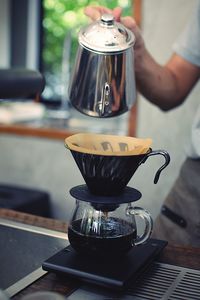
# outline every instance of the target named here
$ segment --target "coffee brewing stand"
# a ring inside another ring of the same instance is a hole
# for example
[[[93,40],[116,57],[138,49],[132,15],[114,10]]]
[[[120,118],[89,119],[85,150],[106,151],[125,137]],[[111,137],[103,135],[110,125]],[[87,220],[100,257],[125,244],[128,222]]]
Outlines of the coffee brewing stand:
[[[142,155],[130,156],[111,156],[94,155],[74,151],[70,149],[73,156],[87,184],[73,187],[70,191],[71,196],[75,199],[76,204],[71,222],[69,226],[68,234],[70,245],[43,263],[43,269],[49,271],[61,273],[88,282],[114,289],[122,290],[134,282],[138,277],[149,265],[166,245],[168,242],[149,238],[152,230],[152,221],[149,213],[141,208],[137,208],[132,207],[131,203],[138,201],[142,195],[138,190],[126,185],[140,164],[145,162],[149,156],[159,154],[165,157],[165,162],[159,169],[156,174],[154,181],[156,183],[162,170],[169,164],[170,158],[168,153],[164,150],[154,151],[150,150],[146,153]],[[139,238],[137,235],[137,226],[134,218],[138,215],[145,220],[145,229],[143,234]],[[131,227],[135,235],[132,235],[132,244],[123,229],[127,222],[126,218],[130,218],[132,223]],[[119,225],[119,218],[124,220]],[[123,218],[120,216],[123,210]],[[128,175],[128,170],[132,170]],[[108,224],[108,220],[113,221]],[[116,239],[116,229],[118,234]],[[122,211],[118,212],[121,207]]]

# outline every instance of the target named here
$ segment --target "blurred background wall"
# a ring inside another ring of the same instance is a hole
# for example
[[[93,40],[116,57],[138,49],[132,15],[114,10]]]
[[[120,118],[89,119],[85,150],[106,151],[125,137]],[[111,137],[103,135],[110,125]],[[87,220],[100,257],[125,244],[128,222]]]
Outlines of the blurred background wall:
[[[168,151],[171,157],[171,163],[163,172],[157,185],[153,185],[153,177],[157,169],[164,160],[155,157],[149,158],[147,162],[139,169],[137,175],[131,181],[131,185],[135,186],[141,190],[143,194],[143,198],[140,204],[149,209],[154,217],[158,214],[162,202],[165,198],[169,191],[179,172],[180,167],[186,156],[187,146],[190,140],[191,124],[197,107],[199,103],[200,86],[198,83],[183,105],[169,112],[163,112],[140,96],[138,98],[138,136],[143,137],[151,137],[153,140],[153,149],[164,149]],[[189,1],[185,0],[143,0],[142,30],[144,39],[149,50],[159,63],[163,64],[169,59],[172,52],[172,46],[183,29],[192,12],[197,1],[193,0]]]
[[[5,0],[0,0],[0,25],[1,23],[0,30],[0,39],[1,43],[0,52],[0,66],[6,68],[4,67],[8,67],[10,62],[10,50],[9,52],[10,46],[9,32],[10,30],[10,19],[9,8],[10,2]]]

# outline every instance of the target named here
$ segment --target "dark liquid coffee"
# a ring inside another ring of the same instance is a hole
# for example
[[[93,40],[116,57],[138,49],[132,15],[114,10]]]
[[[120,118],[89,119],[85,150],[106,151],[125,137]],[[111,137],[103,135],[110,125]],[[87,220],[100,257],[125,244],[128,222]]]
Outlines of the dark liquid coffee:
[[[81,224],[82,220],[80,219],[75,221],[69,226],[68,233],[68,237],[71,245],[76,251],[85,255],[89,255],[98,256],[106,258],[114,257],[122,255],[129,251],[133,247],[133,243],[136,238],[136,231],[133,227],[131,223],[117,218],[108,218],[110,219],[100,223],[101,225],[100,233],[98,236],[93,232],[88,232],[87,234],[81,233]]]

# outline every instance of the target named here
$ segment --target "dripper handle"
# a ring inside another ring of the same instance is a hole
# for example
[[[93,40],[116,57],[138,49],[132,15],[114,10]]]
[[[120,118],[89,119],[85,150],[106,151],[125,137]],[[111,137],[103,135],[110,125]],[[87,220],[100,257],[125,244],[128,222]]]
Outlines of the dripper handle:
[[[157,184],[158,181],[161,173],[166,166],[168,165],[170,161],[170,157],[167,151],[163,150],[154,150],[150,152],[145,156],[145,161],[149,156],[160,155],[164,156],[165,160],[165,163],[160,167],[156,173],[155,177],[154,178],[154,184]]]

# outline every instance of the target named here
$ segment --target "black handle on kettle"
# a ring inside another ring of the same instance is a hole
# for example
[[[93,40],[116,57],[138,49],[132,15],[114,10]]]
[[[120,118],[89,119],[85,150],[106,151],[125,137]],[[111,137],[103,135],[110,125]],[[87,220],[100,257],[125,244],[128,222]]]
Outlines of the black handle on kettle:
[[[156,150],[154,151],[154,150],[152,151],[147,153],[145,157],[145,161],[149,156],[160,155],[164,156],[165,160],[165,163],[160,167],[156,173],[154,180],[154,184],[156,184],[158,182],[160,175],[164,168],[168,165],[170,161],[170,157],[167,151],[163,150]]]

